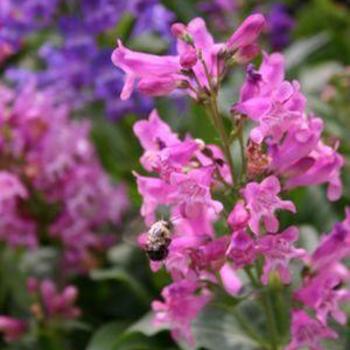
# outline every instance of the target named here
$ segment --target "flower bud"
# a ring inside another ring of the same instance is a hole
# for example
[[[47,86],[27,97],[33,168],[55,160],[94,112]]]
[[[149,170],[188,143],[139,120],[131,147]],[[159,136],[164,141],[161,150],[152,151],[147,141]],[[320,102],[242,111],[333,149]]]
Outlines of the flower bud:
[[[234,61],[238,63],[239,64],[245,64],[249,62],[253,59],[259,54],[260,50],[259,46],[256,44],[252,44],[238,49],[234,56],[233,57]]]
[[[171,27],[171,31],[174,36],[179,39],[180,39],[187,33],[187,29],[185,25],[182,23],[176,22],[178,23],[174,23]]]
[[[187,51],[180,56],[180,63],[182,67],[186,69],[190,69],[196,64],[198,59],[196,51],[192,48],[189,48]]]
[[[228,49],[234,50],[253,44],[256,40],[265,26],[266,22],[264,16],[260,14],[255,14],[248,17],[238,28],[232,35],[228,41],[227,44]]]

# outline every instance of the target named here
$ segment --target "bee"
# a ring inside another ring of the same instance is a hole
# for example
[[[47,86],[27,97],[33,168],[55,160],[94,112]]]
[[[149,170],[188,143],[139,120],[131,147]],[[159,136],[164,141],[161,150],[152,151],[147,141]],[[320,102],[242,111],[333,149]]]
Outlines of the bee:
[[[171,242],[171,222],[164,220],[159,220],[153,224],[148,231],[147,235],[146,246],[146,252],[150,260],[155,261],[161,261],[165,259],[169,253],[168,248]]]

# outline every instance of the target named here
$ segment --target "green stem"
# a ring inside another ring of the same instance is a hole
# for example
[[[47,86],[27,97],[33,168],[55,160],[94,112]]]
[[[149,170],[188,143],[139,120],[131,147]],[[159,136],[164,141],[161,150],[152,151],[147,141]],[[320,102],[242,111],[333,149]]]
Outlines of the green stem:
[[[224,154],[227,162],[228,162],[231,174],[232,179],[233,183],[235,179],[236,178],[234,165],[231,154],[230,147],[230,143],[228,135],[226,133],[222,118],[218,110],[217,102],[217,98],[216,94],[212,91],[211,93],[210,100],[210,109],[212,118],[214,125],[217,129],[221,139],[221,147]]]
[[[253,272],[249,266],[244,269],[247,274],[251,282],[254,287],[261,290],[259,301],[260,301],[265,313],[267,321],[268,329],[270,335],[271,341],[270,346],[270,350],[278,350],[278,334],[277,327],[273,310],[273,306],[271,302],[268,289],[263,290],[264,287],[260,281],[259,278],[258,268],[256,269],[258,278],[255,276]]]
[[[268,327],[271,338],[271,350],[277,350],[278,348],[278,339],[277,326],[275,321],[275,317],[273,311],[272,304],[269,295],[267,291],[266,291],[264,292],[263,292],[261,297],[262,305],[264,309],[266,314]]]
[[[245,151],[243,135],[243,127],[240,123],[238,131],[238,138],[240,147],[241,163],[241,167],[240,178],[241,182],[245,180],[247,168],[247,164],[245,155]]]

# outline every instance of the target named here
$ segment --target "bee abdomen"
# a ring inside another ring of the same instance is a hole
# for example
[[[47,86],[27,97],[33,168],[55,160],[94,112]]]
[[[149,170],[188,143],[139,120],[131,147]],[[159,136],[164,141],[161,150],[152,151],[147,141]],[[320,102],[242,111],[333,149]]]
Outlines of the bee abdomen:
[[[147,249],[146,248],[146,252],[150,260],[155,261],[161,261],[165,259],[168,255],[168,249],[166,246],[162,246],[157,249],[151,249],[153,248]]]

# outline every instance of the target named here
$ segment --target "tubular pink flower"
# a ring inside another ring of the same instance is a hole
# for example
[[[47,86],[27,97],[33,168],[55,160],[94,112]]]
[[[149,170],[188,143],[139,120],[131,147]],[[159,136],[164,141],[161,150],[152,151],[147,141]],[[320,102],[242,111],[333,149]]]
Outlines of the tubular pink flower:
[[[249,214],[245,206],[243,201],[238,201],[228,217],[227,222],[229,224],[233,231],[246,228],[248,224],[249,218]]]
[[[291,341],[285,350],[298,350],[304,347],[308,347],[313,350],[324,350],[320,343],[323,338],[328,338],[335,339],[338,337],[336,332],[324,325],[319,321],[312,318],[303,310],[293,310],[292,315],[292,324],[291,329],[292,337]]]
[[[270,176],[263,180],[260,184],[255,182],[248,183],[242,192],[246,202],[246,206],[250,214],[250,218],[248,222],[250,229],[256,234],[260,234],[260,222],[262,218],[266,230],[273,233],[277,232],[279,225],[277,218],[275,216],[275,211],[279,209],[287,210],[295,213],[296,209],[293,203],[289,201],[282,200],[277,196],[281,189],[279,181],[276,176]]]
[[[282,55],[277,53],[269,55],[265,54],[259,71],[255,71],[252,67],[248,67],[247,76],[246,80],[241,90],[239,102],[235,106],[236,111],[246,115],[259,125],[250,132],[250,138],[256,143],[261,143],[266,137],[270,137],[273,141],[278,142],[294,123],[299,121],[303,117],[305,106],[305,98],[300,92],[300,85],[296,82],[289,82],[284,80],[284,59]]]
[[[155,81],[156,78],[164,78],[176,80],[176,74],[180,71],[179,58],[175,56],[160,56],[143,53],[135,52],[125,48],[120,40],[118,42],[118,47],[112,52],[112,62],[126,73],[125,83],[121,95],[121,99],[125,100],[129,98],[134,88],[135,81],[139,79],[143,79],[143,84],[150,84]]]
[[[313,164],[306,171],[291,178],[286,181],[286,188],[290,189],[301,186],[320,185],[318,184],[328,183],[327,196],[329,200],[334,201],[340,198],[342,191],[342,183],[340,177],[340,171],[344,164],[343,157],[332,148],[323,144],[320,141],[312,152],[311,151],[308,157],[313,160]]]
[[[325,325],[327,324],[328,316],[330,315],[338,322],[344,325],[347,320],[347,316],[345,312],[341,310],[339,304],[350,300],[350,290],[340,287],[344,281],[343,280],[341,275],[337,275],[337,271],[334,269],[329,269],[311,278],[304,281],[302,288],[296,291],[295,298],[316,311],[316,315],[319,321]]]
[[[155,301],[152,303],[152,307],[156,314],[154,322],[158,325],[163,325],[170,326],[172,334],[175,339],[185,339],[189,344],[194,345],[194,341],[191,329],[191,323],[195,318],[203,307],[211,300],[211,293],[207,290],[202,290],[199,294],[195,292],[200,288],[198,283],[193,281],[183,280],[182,281],[176,282],[166,287],[162,292],[163,302]]]
[[[221,268],[220,273],[220,275],[223,285],[225,289],[230,295],[235,296],[239,293],[243,285],[241,281],[233,268],[227,263]]]
[[[266,26],[266,21],[263,15],[259,14],[253,14],[245,19],[244,21],[230,37],[226,44],[229,50],[235,50],[253,44],[258,38],[260,34]]]
[[[231,259],[236,269],[243,268],[244,266],[252,264],[255,260],[257,255],[257,251],[255,242],[244,230],[240,230],[233,233],[231,238],[231,242],[226,252],[226,256]]]
[[[269,276],[271,272],[277,272],[283,283],[287,284],[291,283],[291,274],[289,271],[288,267],[290,260],[303,258],[306,254],[305,249],[298,249],[293,246],[294,242],[298,239],[299,232],[295,226],[291,226],[281,233],[277,234],[269,234],[259,238],[257,245],[257,251],[264,256],[265,262],[262,276],[260,277],[263,284],[267,285],[269,280]]]

